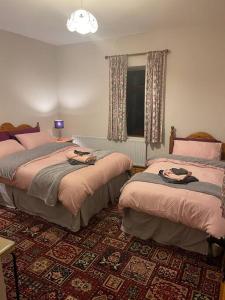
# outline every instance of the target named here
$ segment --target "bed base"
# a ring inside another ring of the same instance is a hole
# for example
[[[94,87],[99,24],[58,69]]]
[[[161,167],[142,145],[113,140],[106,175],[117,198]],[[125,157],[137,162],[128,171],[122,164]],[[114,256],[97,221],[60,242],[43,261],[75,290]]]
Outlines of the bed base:
[[[54,223],[70,230],[76,233],[82,227],[87,226],[91,218],[104,208],[108,207],[109,203],[114,203],[118,198],[120,194],[120,190],[123,185],[128,179],[128,173],[124,173],[114,178],[98,190],[93,195],[89,197],[84,201],[80,210],[76,216],[74,215],[65,208],[59,200],[55,206],[47,206],[42,200],[29,196],[25,192],[14,187],[7,186],[7,196],[2,194],[0,201],[0,205],[11,207],[13,206],[17,209],[26,213],[40,217],[48,221],[49,222]]]
[[[154,216],[141,212],[136,211],[130,208],[124,208],[123,213],[122,230],[143,240],[151,239],[159,243],[179,247],[188,251],[191,251],[205,255],[207,255],[209,261],[213,261],[212,259],[215,255],[218,250],[215,249],[214,244],[219,244],[215,238],[207,236],[209,235],[202,231],[195,229],[189,227],[180,223],[176,223],[166,219]]]

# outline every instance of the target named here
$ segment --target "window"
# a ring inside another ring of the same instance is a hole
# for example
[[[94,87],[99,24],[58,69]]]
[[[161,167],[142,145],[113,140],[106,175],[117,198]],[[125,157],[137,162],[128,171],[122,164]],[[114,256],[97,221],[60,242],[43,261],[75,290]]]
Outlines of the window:
[[[127,132],[128,136],[143,137],[144,135],[144,107],[145,85],[145,67],[137,67],[133,68],[129,68],[127,76]]]

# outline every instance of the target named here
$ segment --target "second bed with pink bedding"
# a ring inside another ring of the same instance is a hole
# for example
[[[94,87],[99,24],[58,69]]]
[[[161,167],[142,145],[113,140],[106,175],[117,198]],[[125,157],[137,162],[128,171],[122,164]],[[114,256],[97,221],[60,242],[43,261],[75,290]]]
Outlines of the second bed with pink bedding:
[[[202,183],[206,186],[209,185],[218,193],[208,193],[204,190],[193,190],[184,187],[178,189],[172,183],[167,185],[133,180],[124,186],[119,202],[119,208],[124,211],[123,229],[128,232],[145,239],[152,238],[160,242],[177,245],[187,249],[206,254],[206,244],[202,245],[205,241],[206,237],[210,235],[217,237],[225,236],[225,219],[222,215],[222,205],[220,197],[220,192],[223,180],[225,166],[224,162],[210,162],[204,159],[200,163],[192,159],[180,159],[171,155],[166,158],[153,159],[148,162],[149,167],[144,172],[157,175],[160,170],[164,170],[174,168],[183,168],[189,171]],[[152,223],[147,223],[151,219]],[[184,240],[187,236],[187,241]]]

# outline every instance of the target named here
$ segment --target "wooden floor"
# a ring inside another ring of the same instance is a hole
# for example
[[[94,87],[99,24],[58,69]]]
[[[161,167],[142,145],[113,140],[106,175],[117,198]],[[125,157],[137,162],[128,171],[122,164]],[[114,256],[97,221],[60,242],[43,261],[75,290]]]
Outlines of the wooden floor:
[[[146,167],[138,166],[133,166],[131,171],[132,175],[133,175],[137,173],[142,172],[146,169]]]

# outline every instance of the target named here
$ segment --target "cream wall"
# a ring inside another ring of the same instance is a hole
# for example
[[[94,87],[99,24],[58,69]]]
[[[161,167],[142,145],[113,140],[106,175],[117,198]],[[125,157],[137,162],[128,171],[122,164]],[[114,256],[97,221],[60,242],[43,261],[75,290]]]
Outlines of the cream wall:
[[[56,51],[55,47],[35,40],[0,30],[0,123],[9,121],[15,124],[28,123],[34,125],[39,121],[42,129],[51,130],[53,120],[57,115],[57,92],[56,83],[57,85]]]
[[[159,152],[167,150],[170,125],[176,126],[178,135],[184,136],[195,131],[208,131],[217,138],[225,140],[225,30],[217,28],[189,28],[165,29],[118,39],[86,43],[75,45],[62,46],[58,48],[58,90],[60,109],[60,115],[65,121],[66,130],[68,134],[73,134],[89,136],[106,137],[107,133],[108,107],[108,62],[103,58],[106,55],[132,53],[167,48],[171,51],[168,57],[166,98],[165,109],[166,150],[163,146]],[[143,65],[146,59],[142,56],[129,59],[129,65]]]
[[[225,30],[217,28],[191,28],[165,29],[123,38],[57,47],[53,46],[28,38],[0,30],[0,123],[10,121],[18,124],[22,122],[33,124],[40,120],[42,129],[51,129],[54,118],[59,116],[65,120],[65,127],[64,134],[107,137],[108,109],[108,61],[104,60],[104,55],[120,54],[168,48],[171,52],[168,56],[167,81],[165,112],[166,150],[163,146],[160,151],[167,151],[169,130],[172,124],[176,127],[179,135],[183,136],[198,130],[208,131],[220,139],[225,140],[225,123],[224,119],[225,105],[225,90],[224,86],[225,70]],[[145,57],[129,58],[129,65],[144,65]]]

